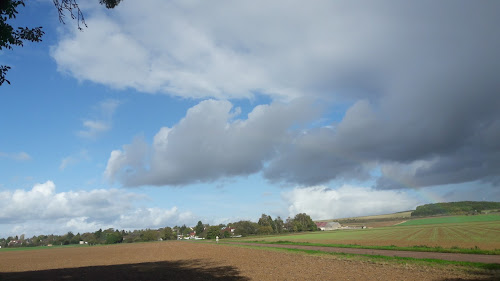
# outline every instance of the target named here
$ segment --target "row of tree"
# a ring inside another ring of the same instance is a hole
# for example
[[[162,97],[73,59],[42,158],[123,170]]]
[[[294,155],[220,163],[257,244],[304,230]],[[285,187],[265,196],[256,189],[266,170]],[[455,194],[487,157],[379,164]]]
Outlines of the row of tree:
[[[0,246],[5,247],[14,247],[52,245],[65,245],[85,243],[90,245],[143,242],[165,240],[174,240],[183,237],[194,235],[200,238],[215,239],[217,236],[222,239],[237,236],[264,235],[285,233],[290,232],[313,231],[317,230],[316,224],[312,220],[308,214],[301,213],[292,218],[287,218],[284,222],[279,216],[273,220],[271,216],[264,214],[261,216],[257,223],[246,220],[225,224],[213,225],[203,224],[200,220],[195,227],[179,226],[156,229],[147,229],[128,231],[110,228],[105,230],[100,229],[97,231],[74,235],[71,231],[63,235],[41,235],[30,238],[25,238],[24,235],[5,238],[0,238]]]
[[[6,238],[0,238],[0,246],[5,247],[12,247],[52,245],[61,245],[80,244],[80,240],[89,245],[143,242],[165,240],[176,240],[178,234],[182,234],[187,235],[192,229],[183,225],[183,226],[168,227],[157,229],[148,229],[128,231],[122,230],[116,230],[112,228],[104,230],[100,229],[98,231],[85,233],[82,234],[78,233],[76,235],[71,232],[69,232],[63,235],[40,235],[29,238],[25,238],[24,235],[14,237],[10,236]]]
[[[489,210],[500,210],[500,202],[471,201],[462,201],[460,202],[437,203],[422,205],[417,207],[416,210],[411,213],[411,217],[420,216],[447,215],[475,214],[481,213],[482,211]]]
[[[241,221],[228,224],[228,227],[235,228],[234,235],[248,236],[251,235],[261,235],[278,234],[291,232],[314,231],[318,230],[316,225],[310,217],[310,216],[304,213],[299,213],[293,218],[287,218],[285,222],[279,216],[273,220],[271,216],[264,214],[260,217],[257,223],[249,221]]]

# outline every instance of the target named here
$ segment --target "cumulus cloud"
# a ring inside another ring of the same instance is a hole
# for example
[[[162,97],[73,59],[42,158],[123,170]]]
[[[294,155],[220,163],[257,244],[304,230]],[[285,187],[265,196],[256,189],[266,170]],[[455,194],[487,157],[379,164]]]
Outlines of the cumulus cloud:
[[[103,133],[111,129],[112,123],[112,117],[117,108],[121,104],[118,100],[110,100],[101,101],[94,109],[94,119],[89,119],[83,120],[83,124],[84,129],[77,132],[77,135],[81,137],[90,139],[94,139]]]
[[[107,85],[118,89],[131,88],[150,93],[161,92],[190,97],[251,97],[254,90],[273,88],[273,85],[259,66],[257,61],[252,62],[256,57],[228,46],[220,46],[218,41],[200,29],[204,22],[194,22],[196,15],[184,12],[195,7],[181,2],[150,1],[146,3],[125,3],[115,10],[115,16],[110,17],[98,13],[89,15],[86,20],[89,26],[99,27],[86,29],[85,32],[72,32],[65,34],[59,44],[52,49],[52,55],[58,63],[59,70],[70,74],[80,80],[88,80]],[[201,12],[205,4],[201,3],[199,7],[191,12]],[[94,42],[100,42],[97,46]]]
[[[83,32],[71,28],[61,35],[61,40],[51,50],[60,70],[80,80],[88,80],[121,89],[130,88],[152,93],[161,92],[186,97],[242,98],[252,96],[255,90],[277,97],[296,97],[302,95],[340,93],[358,96],[376,95],[402,79],[413,79],[418,82],[424,70],[429,76],[442,74],[440,67],[443,61],[447,68],[457,69],[466,64],[481,67],[479,60],[488,62],[483,67],[496,67],[489,61],[498,46],[495,30],[497,3],[483,2],[479,6],[464,0],[450,4],[420,1],[403,5],[389,1],[370,3],[331,1],[316,1],[305,6],[299,1],[224,1],[216,5],[199,1],[195,2],[150,0],[124,2],[108,15],[97,9],[87,14],[86,21],[90,27]]]
[[[375,186],[380,189],[418,188],[422,187],[480,180],[498,184],[498,172],[496,168],[500,162],[500,136],[498,130],[500,115],[488,103],[495,100],[482,100],[473,94],[462,94],[461,98],[470,103],[483,103],[482,112],[489,110],[483,117],[476,117],[473,109],[450,109],[447,117],[442,111],[425,112],[407,105],[405,115],[393,112],[403,110],[395,107],[375,106],[367,100],[360,100],[348,108],[342,120],[329,126],[306,129],[292,126],[299,120],[310,120],[320,114],[321,110],[300,101],[257,106],[245,119],[237,119],[239,112],[229,101],[205,100],[187,111],[185,118],[171,128],[162,127],[156,135],[151,146],[139,138],[111,153],[105,173],[108,179],[117,180],[128,186],[153,185],[180,185],[198,182],[213,181],[223,177],[244,176],[262,171],[265,178],[273,182],[285,182],[293,184],[314,185],[327,183],[332,180],[369,180],[373,169],[379,166],[381,174]],[[429,100],[425,102],[426,106],[439,106]],[[401,116],[396,119],[389,116]]]
[[[282,197],[289,206],[288,210],[289,216],[293,216],[299,213],[306,213],[310,215],[312,219],[317,220],[329,219],[390,213],[413,209],[420,203],[403,191],[381,190],[376,190],[372,188],[344,185],[335,189],[331,189],[326,186],[315,186],[300,188],[294,188],[293,190],[282,192]]]
[[[496,182],[499,175],[496,168],[500,163],[500,140],[499,127],[500,113],[495,107],[500,104],[500,95],[490,96],[485,88],[481,95],[471,89],[468,91],[448,93],[442,92],[432,98],[423,93],[410,98],[397,96],[385,98],[386,102],[376,107],[366,100],[358,101],[349,108],[340,122],[329,127],[310,130],[305,134],[297,136],[292,145],[281,147],[279,156],[272,160],[264,175],[271,180],[281,180],[309,185],[323,183],[342,177],[362,179],[367,177],[367,169],[379,164],[382,175],[376,186],[383,189],[413,187],[422,187],[480,180]],[[392,99],[411,99],[411,102],[396,102]]]
[[[137,138],[131,145],[124,145],[122,150],[112,151],[104,175],[111,180],[118,180],[127,186],[152,185],[181,185],[196,182],[214,181],[220,178],[253,174],[261,170],[265,162],[273,156],[276,147],[289,140],[289,128],[316,115],[314,108],[311,104],[300,101],[284,104],[277,103],[256,106],[248,115],[248,119],[235,119],[240,115],[240,110],[227,101],[205,100],[188,110],[185,118],[171,128],[165,127],[161,128],[154,138],[152,146]]]
[[[139,140],[112,153],[106,171],[107,177],[121,180],[127,185],[155,184],[183,184],[263,171],[268,180],[313,185],[343,178],[367,179],[370,168],[379,165],[382,175],[376,186],[382,189],[428,186],[478,180],[498,183],[500,159],[500,83],[500,58],[497,54],[500,47],[500,19],[496,12],[500,7],[498,1],[455,1],[451,2],[419,1],[404,4],[386,0],[373,3],[333,1],[316,1],[305,6],[299,1],[227,1],[219,3],[151,0],[146,2],[126,1],[108,15],[93,10],[87,17],[90,28],[81,33],[73,28],[61,34],[61,40],[51,50],[60,70],[80,80],[87,80],[120,89],[130,88],[149,93],[161,93],[190,98],[216,97],[221,99],[250,98],[257,92],[282,101],[307,96],[348,108],[342,119],[328,127],[308,130],[303,134],[287,135],[288,140],[276,142],[267,140],[249,144],[249,138],[238,139],[237,125],[251,121],[228,122],[230,106],[210,109],[206,103],[197,108],[215,116],[204,121],[191,111],[177,127],[160,129],[152,146]],[[84,132],[98,132],[106,129],[106,125],[89,118]],[[219,136],[210,135],[201,127],[208,122],[217,123]],[[266,134],[266,128],[257,126],[247,132]],[[222,129],[227,122],[229,130]],[[237,141],[243,145],[231,145]]]
[[[356,179],[363,180],[369,178],[369,167],[359,160],[354,158],[340,147],[335,145],[333,141],[336,137],[335,130],[328,127],[307,130],[305,133],[297,135],[293,138],[289,140],[289,143],[277,148],[277,154],[270,161],[264,172],[264,176],[268,179],[274,182],[284,181],[292,184],[297,183],[307,185],[311,185],[329,182],[334,179]]]
[[[136,229],[141,228],[157,228],[180,223],[194,223],[194,215],[187,211],[181,211],[175,206],[169,209],[153,208],[139,208],[135,206],[137,202],[146,199],[146,196],[117,189],[96,189],[88,191],[79,191],[57,192],[55,184],[51,181],[34,185],[31,190],[18,189],[13,191],[0,191],[0,222],[3,226],[0,230],[5,235],[17,234],[21,231],[29,235],[39,234],[62,233],[69,231],[77,232],[94,231],[100,228]]]
[[[151,208],[141,208],[137,209],[130,213],[124,214],[120,216],[119,220],[122,227],[130,229],[137,228],[162,227],[168,225],[179,224],[183,224],[190,223],[194,226],[195,216],[190,212],[179,212],[178,207],[172,207],[171,209]]]

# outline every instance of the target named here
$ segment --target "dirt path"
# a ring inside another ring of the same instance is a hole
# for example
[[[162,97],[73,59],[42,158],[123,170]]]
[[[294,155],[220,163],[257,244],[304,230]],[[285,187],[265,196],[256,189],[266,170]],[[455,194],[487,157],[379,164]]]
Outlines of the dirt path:
[[[410,257],[412,258],[431,259],[436,259],[454,261],[476,262],[483,263],[495,263],[500,264],[500,255],[490,255],[470,254],[448,253],[426,252],[405,251],[385,250],[368,249],[348,248],[327,247],[313,246],[288,245],[280,244],[263,244],[253,243],[231,242],[227,242],[227,244],[231,244],[253,246],[258,246],[278,248],[286,248],[310,250],[315,250],[325,252],[345,253],[352,254],[380,255],[385,256]]]

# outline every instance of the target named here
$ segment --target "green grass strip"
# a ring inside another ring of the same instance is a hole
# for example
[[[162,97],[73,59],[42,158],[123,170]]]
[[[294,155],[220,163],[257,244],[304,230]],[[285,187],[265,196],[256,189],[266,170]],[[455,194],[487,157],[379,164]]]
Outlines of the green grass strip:
[[[451,224],[462,223],[483,222],[500,221],[500,215],[496,214],[491,214],[487,215],[465,216],[448,216],[444,217],[424,218],[416,218],[397,225],[398,226],[426,225],[433,224]]]
[[[339,256],[350,257],[352,258],[361,256],[370,258],[371,260],[382,261],[412,262],[415,263],[426,263],[444,265],[451,265],[464,267],[471,268],[476,268],[486,270],[500,270],[500,264],[490,263],[465,262],[463,261],[452,261],[436,259],[423,259],[407,257],[384,256],[380,255],[358,254],[338,253],[324,252],[317,250],[289,249],[291,248],[279,248],[287,251],[298,252],[303,252],[309,254],[334,255]]]
[[[325,244],[305,242],[297,242],[278,240],[280,241],[246,241],[243,243],[279,244],[287,245],[310,246],[329,247],[344,248],[351,248],[368,249],[387,250],[406,251],[429,252],[451,253],[474,254],[500,255],[500,249],[490,250],[482,250],[478,248],[472,249],[460,248],[456,247],[450,248],[435,247],[431,247],[424,245],[415,246],[409,247],[399,247],[394,245],[388,246],[371,246],[352,244]]]

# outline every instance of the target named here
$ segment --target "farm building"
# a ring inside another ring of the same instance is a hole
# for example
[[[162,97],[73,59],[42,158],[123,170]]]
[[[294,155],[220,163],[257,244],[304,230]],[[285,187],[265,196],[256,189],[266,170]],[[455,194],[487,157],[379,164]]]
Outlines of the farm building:
[[[227,227],[223,227],[222,230],[222,232],[229,232],[229,234],[234,235],[235,228]]]
[[[322,231],[324,231],[340,229],[341,227],[340,223],[336,222],[316,222],[317,227]]]

